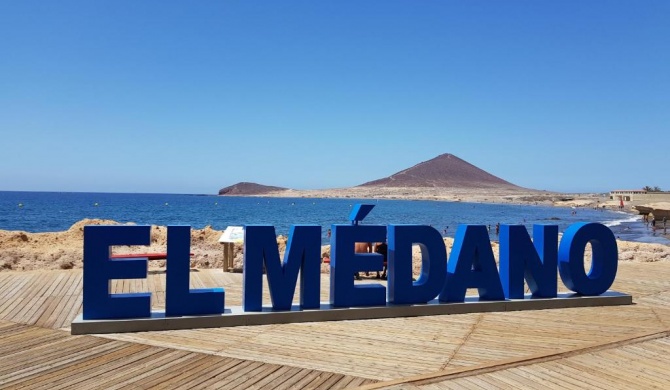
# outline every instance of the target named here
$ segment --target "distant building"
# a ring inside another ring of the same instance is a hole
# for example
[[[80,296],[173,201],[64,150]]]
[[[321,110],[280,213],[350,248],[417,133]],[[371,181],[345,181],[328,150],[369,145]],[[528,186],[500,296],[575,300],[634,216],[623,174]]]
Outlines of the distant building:
[[[620,200],[630,202],[655,202],[670,201],[670,192],[666,191],[657,191],[635,190],[614,190],[609,192],[609,200]]]
[[[643,190],[614,190],[610,192],[610,197],[609,195],[610,200],[621,200],[628,201],[637,200],[641,200],[642,197],[647,195],[647,191]]]

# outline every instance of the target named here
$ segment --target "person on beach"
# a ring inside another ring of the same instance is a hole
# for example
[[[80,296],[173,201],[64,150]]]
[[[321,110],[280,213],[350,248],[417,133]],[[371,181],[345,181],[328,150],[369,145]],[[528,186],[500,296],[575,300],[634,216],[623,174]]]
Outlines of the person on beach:
[[[383,257],[383,269],[381,277],[378,270],[377,275],[378,280],[380,278],[386,280],[387,278],[387,254],[388,248],[386,242],[380,242],[375,245],[374,252],[377,253],[381,254]]]
[[[357,242],[356,244],[355,242],[354,252],[357,253],[372,253],[372,243]],[[361,277],[357,271],[354,275],[355,280],[361,280]],[[367,276],[370,274],[366,270],[365,275]]]
[[[500,227],[500,223],[497,223],[495,229],[496,236],[497,235],[499,235]]]

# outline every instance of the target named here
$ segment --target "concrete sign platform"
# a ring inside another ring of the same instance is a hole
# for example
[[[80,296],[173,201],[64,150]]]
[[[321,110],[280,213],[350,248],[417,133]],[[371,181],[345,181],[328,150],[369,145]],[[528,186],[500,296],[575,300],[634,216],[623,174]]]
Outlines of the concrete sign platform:
[[[155,311],[150,318],[144,318],[105,320],[83,320],[81,314],[71,323],[71,331],[72,335],[192,329],[309,322],[372,319],[492,312],[572,308],[582,307],[632,305],[632,296],[614,291],[608,291],[600,296],[582,296],[572,293],[559,293],[557,298],[532,298],[528,293],[524,299],[497,301],[481,301],[476,297],[467,297],[464,303],[440,303],[436,300],[420,305],[393,305],[349,308],[333,307],[328,303],[322,303],[320,309],[310,310],[300,310],[296,304],[291,311],[276,311],[266,308],[259,312],[244,312],[241,307],[231,307],[226,309],[224,314],[207,316],[166,317],[164,312]]]

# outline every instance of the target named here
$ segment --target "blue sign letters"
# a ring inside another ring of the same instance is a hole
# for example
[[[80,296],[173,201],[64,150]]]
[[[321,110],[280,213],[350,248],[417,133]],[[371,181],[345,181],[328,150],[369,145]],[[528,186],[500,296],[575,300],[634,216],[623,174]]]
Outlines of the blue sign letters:
[[[350,216],[351,224],[331,226],[330,307],[339,308],[465,302],[467,289],[477,289],[480,301],[525,300],[524,288],[527,283],[533,298],[557,298],[557,273],[567,288],[583,296],[601,295],[609,289],[616,277],[618,257],[616,240],[610,229],[598,223],[578,223],[567,228],[559,244],[557,225],[534,225],[532,239],[523,225],[500,225],[499,268],[496,263],[486,226],[480,225],[463,225],[458,227],[449,260],[442,236],[433,227],[417,225],[365,225],[360,223],[372,209],[373,205],[355,205]],[[291,228],[284,258],[280,259],[274,226],[248,224],[245,228],[242,297],[245,312],[305,310],[322,310],[324,306],[320,299],[321,285],[321,227],[314,225],[296,225]],[[150,226],[85,226],[84,232],[83,320],[138,318],[151,317],[150,293],[110,294],[111,279],[147,278],[147,258],[110,259],[110,247],[117,245],[148,245],[150,241]],[[215,315],[224,315],[225,292],[223,288],[189,289],[190,226],[168,226],[165,317]],[[361,272],[383,270],[383,255],[376,253],[355,253],[355,243],[379,243],[388,241],[388,286],[378,283],[355,283],[354,276]],[[417,280],[413,279],[412,246],[417,244],[421,252],[421,271]],[[263,273],[265,272],[272,306],[263,307]],[[590,244],[592,252],[590,271],[584,269],[585,248]],[[293,299],[299,277],[300,283],[300,306],[293,306]]]

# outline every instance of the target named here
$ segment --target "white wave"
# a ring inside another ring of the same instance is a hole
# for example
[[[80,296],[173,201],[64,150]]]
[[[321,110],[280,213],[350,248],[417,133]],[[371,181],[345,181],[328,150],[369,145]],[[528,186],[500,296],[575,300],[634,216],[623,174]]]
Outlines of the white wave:
[[[624,223],[627,223],[638,222],[642,220],[642,216],[640,215],[632,215],[625,213],[620,213],[627,216],[627,218],[618,219],[616,220],[612,220],[602,221],[601,223],[605,225],[606,226],[611,227],[618,226]]]

